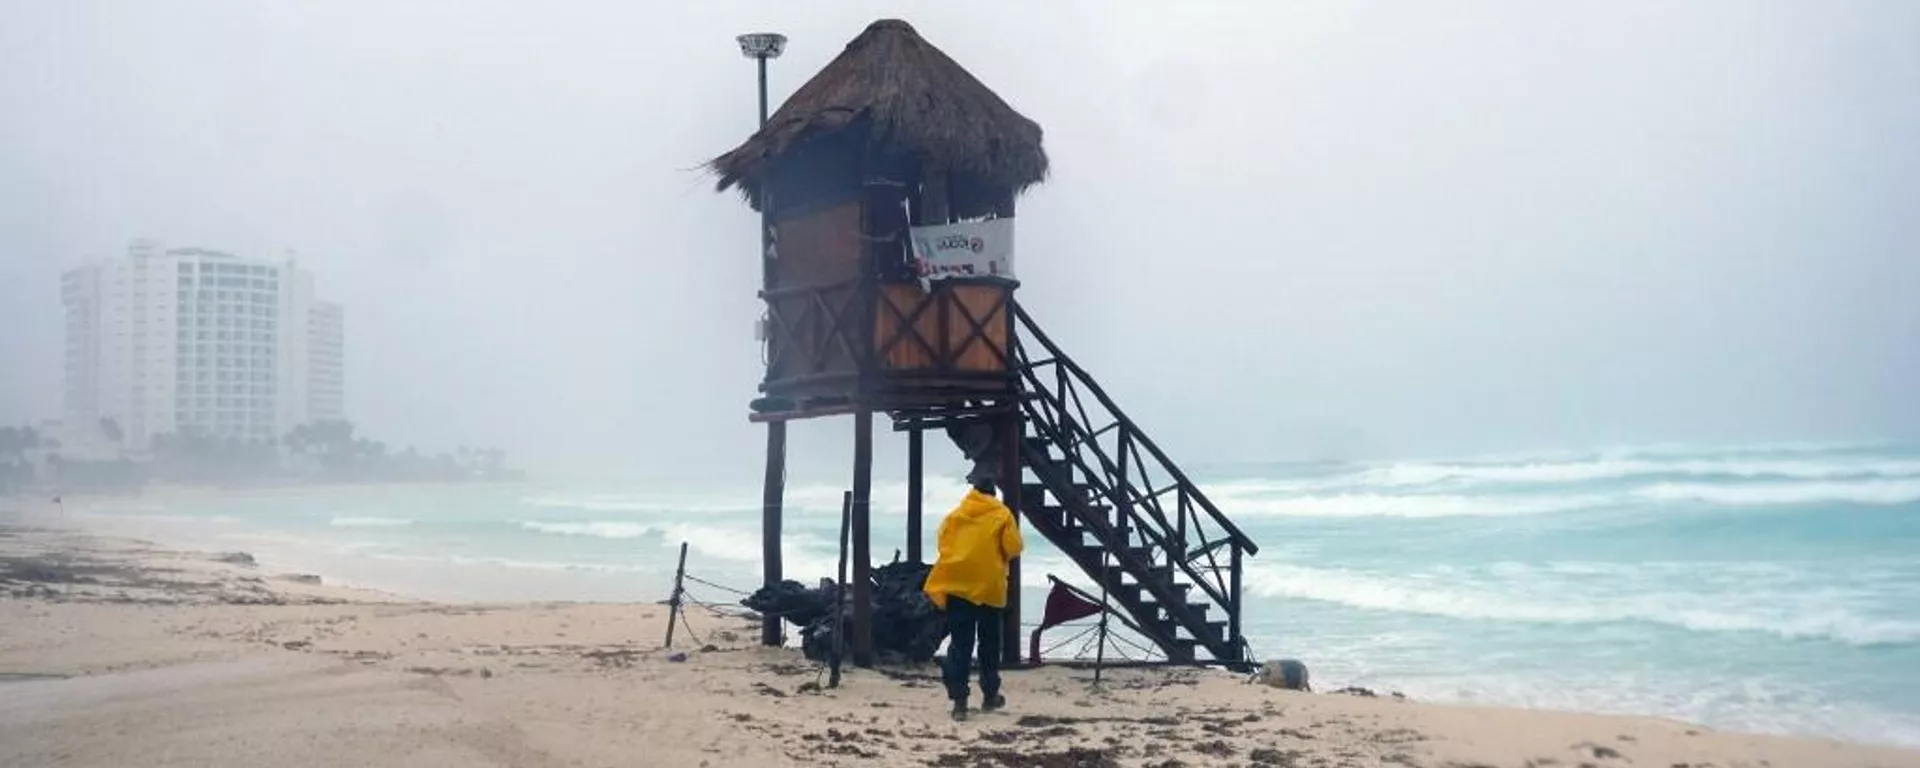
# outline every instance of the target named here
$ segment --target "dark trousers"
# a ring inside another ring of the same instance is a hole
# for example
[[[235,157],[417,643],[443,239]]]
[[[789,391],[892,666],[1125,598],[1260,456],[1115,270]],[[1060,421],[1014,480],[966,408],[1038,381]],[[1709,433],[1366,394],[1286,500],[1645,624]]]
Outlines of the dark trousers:
[[[949,645],[944,667],[944,675],[949,698],[957,702],[965,702],[969,697],[969,679],[977,645],[980,670],[980,686],[985,697],[990,699],[1000,694],[1000,674],[1003,646],[1003,610],[975,604],[949,595],[947,608],[949,631]]]

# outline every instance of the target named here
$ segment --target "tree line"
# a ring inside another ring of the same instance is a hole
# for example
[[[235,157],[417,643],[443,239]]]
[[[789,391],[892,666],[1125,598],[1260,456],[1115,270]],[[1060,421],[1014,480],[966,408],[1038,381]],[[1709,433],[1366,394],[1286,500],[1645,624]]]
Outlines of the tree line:
[[[123,450],[110,459],[85,459],[62,456],[59,444],[30,427],[0,427],[0,493],[37,485],[77,490],[129,489],[152,483],[238,485],[325,482],[498,482],[524,479],[524,474],[507,466],[505,453],[497,448],[468,448],[428,456],[411,447],[391,452],[385,442],[356,435],[352,422],[325,421],[300,425],[278,440],[211,435],[191,430],[154,435],[145,454],[134,456]],[[99,432],[116,446],[123,438],[118,424],[103,418]]]

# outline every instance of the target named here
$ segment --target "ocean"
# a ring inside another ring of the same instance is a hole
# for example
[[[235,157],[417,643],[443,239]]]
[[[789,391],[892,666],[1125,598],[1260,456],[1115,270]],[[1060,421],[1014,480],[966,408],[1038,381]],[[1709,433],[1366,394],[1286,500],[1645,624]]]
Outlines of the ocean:
[[[1303,659],[1320,689],[1354,684],[1428,700],[1665,716],[1731,729],[1920,746],[1920,445],[1649,447],[1443,461],[1229,465],[1188,468],[1218,505],[1263,546],[1248,565],[1246,634],[1261,657]],[[759,487],[718,488],[524,487],[383,487],[148,494],[140,498],[75,502],[69,510],[124,530],[203,549],[247,549],[277,567],[321,573],[335,581],[449,600],[658,600],[667,596],[679,544],[688,543],[693,597],[711,602],[736,599],[723,588],[752,588],[759,575]],[[788,490],[786,575],[807,581],[833,573],[841,488],[801,484]],[[882,563],[904,544],[904,484],[875,483],[874,553]],[[1025,567],[1030,620],[1036,619],[1043,573],[1085,582],[1062,556],[1032,536]],[[963,488],[946,476],[927,482],[928,536]]]

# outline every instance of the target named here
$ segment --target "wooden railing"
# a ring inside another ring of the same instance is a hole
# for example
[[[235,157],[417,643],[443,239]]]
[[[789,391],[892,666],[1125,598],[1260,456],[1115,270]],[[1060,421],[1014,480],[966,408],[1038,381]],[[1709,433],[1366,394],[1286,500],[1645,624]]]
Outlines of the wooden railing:
[[[1149,566],[1169,566],[1186,575],[1199,590],[1228,614],[1228,652],[1240,662],[1243,557],[1259,552],[1257,544],[1226,517],[1193,481],[1125,414],[1099,384],[1043,332],[1023,308],[1014,305],[1021,341],[1016,347],[1016,357],[1025,392],[1023,410],[1034,433],[1064,453],[1076,472],[1075,483],[1090,488],[1100,499],[1116,508],[1124,547],[1145,549]]]

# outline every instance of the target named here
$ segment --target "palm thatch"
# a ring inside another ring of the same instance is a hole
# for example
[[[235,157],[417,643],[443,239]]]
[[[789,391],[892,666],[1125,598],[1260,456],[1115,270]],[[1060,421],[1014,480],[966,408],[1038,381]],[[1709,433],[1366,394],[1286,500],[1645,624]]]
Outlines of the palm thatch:
[[[875,22],[847,45],[842,53],[798,90],[770,118],[767,124],[740,146],[708,163],[718,177],[717,190],[739,187],[756,209],[760,207],[760,187],[779,161],[811,141],[860,130],[869,151],[913,160],[922,170],[947,174],[956,186],[994,192],[1007,199],[1046,178],[1048,166],[1039,125],[1020,114],[903,20],[883,20]]]

